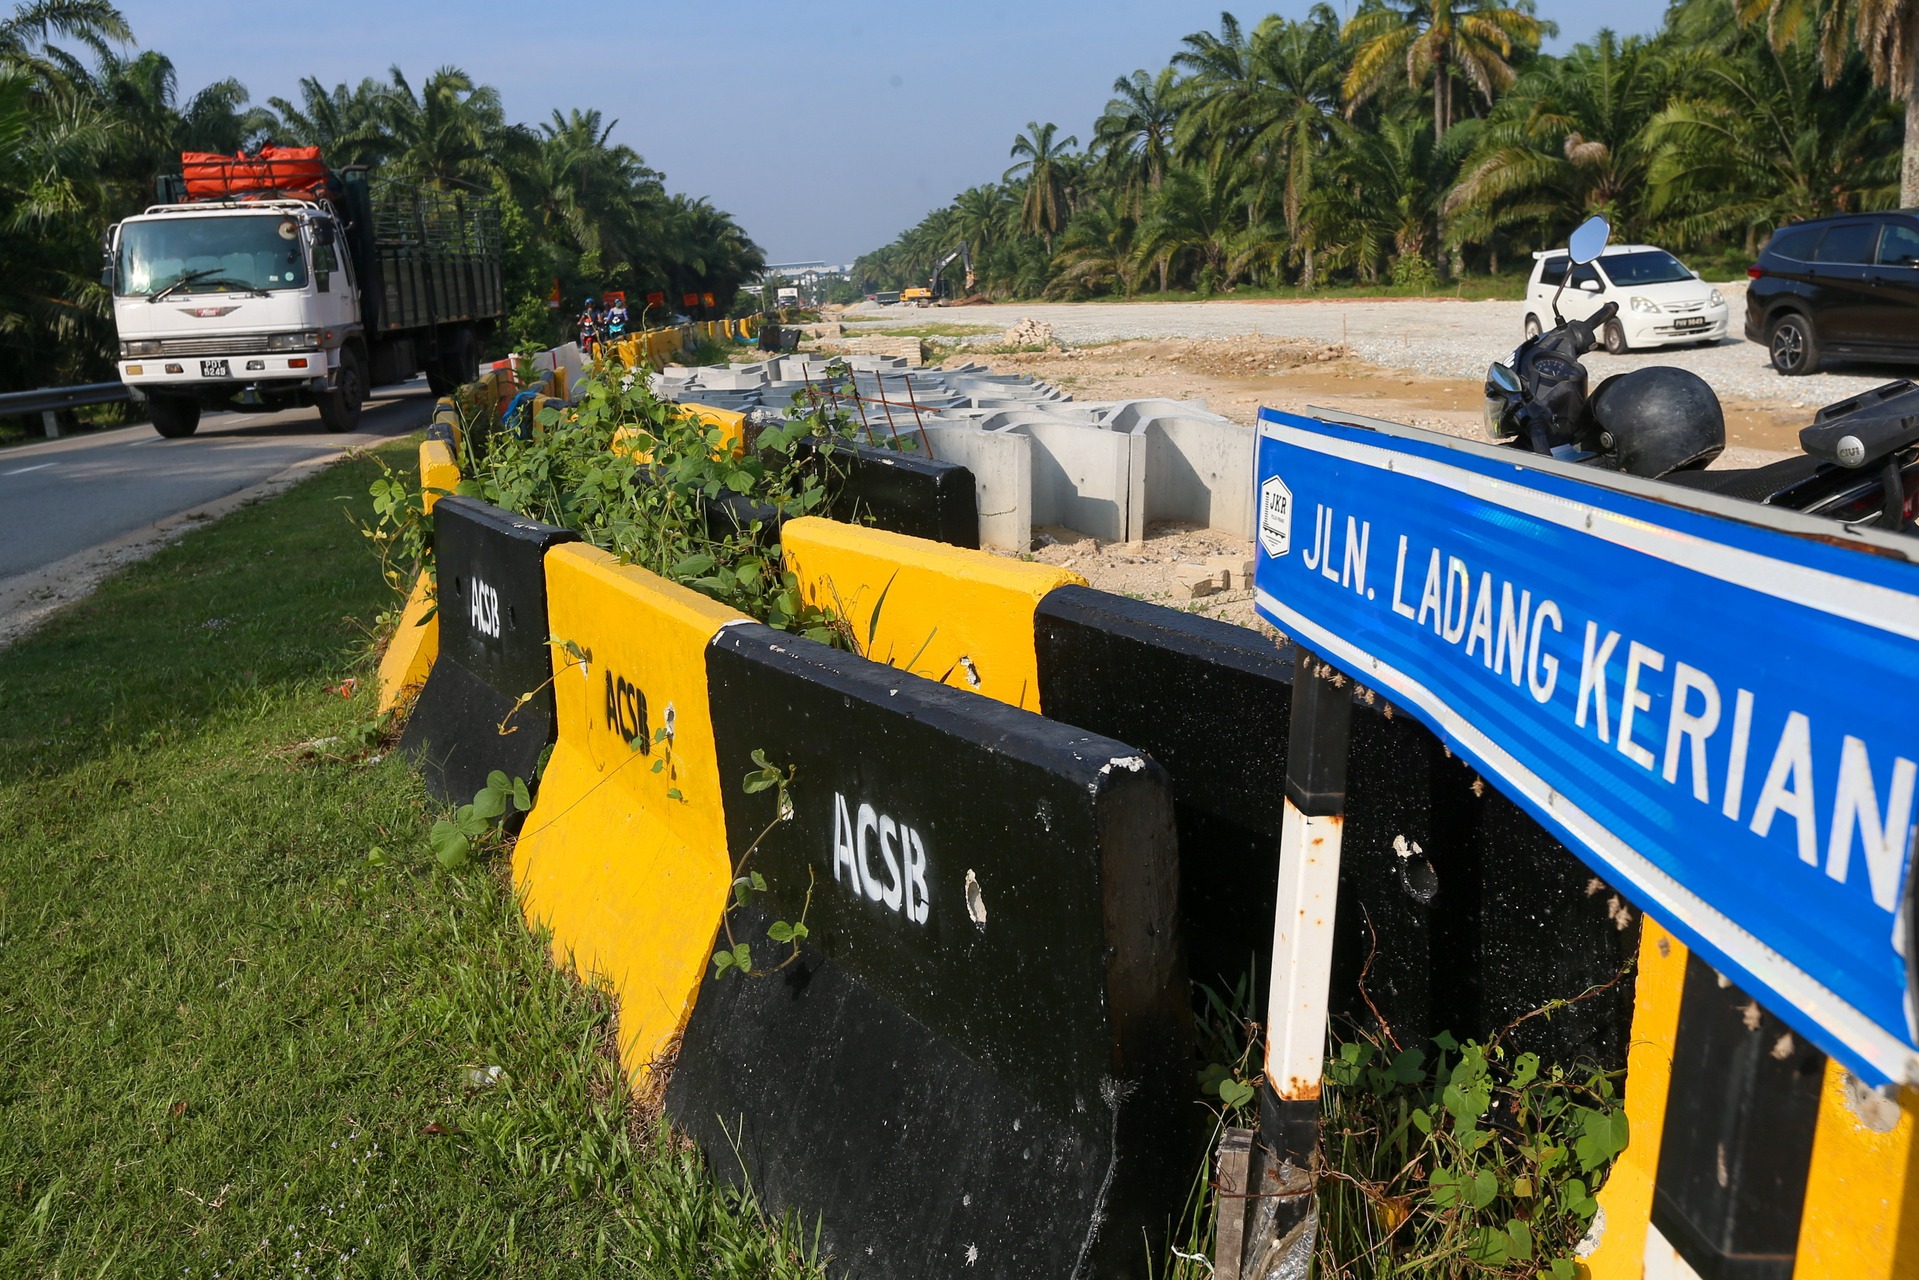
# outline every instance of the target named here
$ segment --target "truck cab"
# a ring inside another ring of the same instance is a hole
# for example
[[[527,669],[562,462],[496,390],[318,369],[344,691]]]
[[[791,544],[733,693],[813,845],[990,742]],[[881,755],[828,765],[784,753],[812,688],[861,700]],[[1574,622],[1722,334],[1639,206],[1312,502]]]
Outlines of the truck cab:
[[[366,347],[357,280],[333,212],[303,200],[157,205],[111,229],[107,243],[119,346],[119,374],[128,387],[145,397],[162,435],[189,435],[202,407],[244,397],[273,408],[316,403],[329,428],[348,431],[356,424],[368,385]]]
[[[353,430],[370,387],[401,382],[424,370],[433,393],[443,395],[475,376],[480,341],[503,320],[503,258],[498,202],[489,192],[422,186],[373,177],[365,166],[329,170],[315,149],[268,146],[255,155],[184,154],[181,174],[157,178],[158,202],[106,231],[102,280],[113,292],[121,380],[148,406],[157,431],[173,438],[193,433],[204,408],[317,406],[329,430]]]

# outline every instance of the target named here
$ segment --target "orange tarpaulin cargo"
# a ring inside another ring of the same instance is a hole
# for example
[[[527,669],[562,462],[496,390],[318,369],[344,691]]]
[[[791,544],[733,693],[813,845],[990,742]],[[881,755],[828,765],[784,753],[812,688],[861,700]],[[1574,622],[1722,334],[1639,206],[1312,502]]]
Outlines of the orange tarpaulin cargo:
[[[243,151],[233,156],[192,152],[182,153],[182,172],[189,199],[217,199],[269,193],[305,193],[325,190],[330,178],[318,147],[282,147],[267,143],[253,156]]]

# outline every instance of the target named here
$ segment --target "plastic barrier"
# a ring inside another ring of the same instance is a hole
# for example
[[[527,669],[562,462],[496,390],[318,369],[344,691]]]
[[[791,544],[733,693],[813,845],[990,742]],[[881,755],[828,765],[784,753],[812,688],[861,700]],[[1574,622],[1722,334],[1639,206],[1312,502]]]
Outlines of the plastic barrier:
[[[543,558],[550,547],[578,540],[572,533],[467,498],[441,498],[435,509],[435,547],[440,651],[408,722],[400,747],[419,759],[430,793],[445,801],[466,802],[485,785],[489,771],[497,769],[534,783],[538,761],[553,737],[554,707],[547,650],[548,624]],[[533,695],[524,705],[516,705],[523,694]]]
[[[552,646],[558,740],[514,853],[514,873],[529,917],[551,926],[554,959],[608,979],[620,998],[619,1048],[629,1076],[641,1079],[678,1036],[711,954],[714,925],[727,898],[731,878],[707,695],[706,646],[722,626],[742,616],[594,547],[557,546],[545,558],[552,635],[578,649]]]
[[[1330,1010],[1342,1035],[1384,1029],[1404,1045],[1443,1031],[1483,1040],[1529,1010],[1608,986],[1631,960],[1637,914],[1621,910],[1580,861],[1447,753],[1424,727],[1366,690],[1356,689]],[[1178,809],[1183,914],[1192,974],[1226,992],[1250,969],[1263,980],[1270,966],[1276,890],[1292,685],[1291,654],[1252,630],[1081,587],[1060,587],[1040,601],[1034,620],[1041,711],[1048,717],[1132,743],[1170,769]],[[1506,1042],[1554,1061],[1624,1067],[1632,993],[1621,983],[1514,1031]]]
[[[1180,946],[1171,805],[1164,772],[1127,747],[750,623],[722,630],[709,650],[709,681],[729,844],[736,861],[774,816],[773,792],[746,795],[739,784],[758,748],[776,765],[796,768],[792,820],[774,825],[751,860],[770,887],[731,927],[763,969],[779,963],[766,922],[804,917],[810,934],[794,964],[766,976],[707,975],[683,1037],[667,1107],[722,1169],[744,1167],[762,1201],[820,1221],[822,1248],[858,1276],[1143,1276],[1204,1150],[1206,1113],[1192,1103],[1192,1031]]]
[[[383,715],[398,706],[411,690],[423,686],[438,653],[438,624],[433,585],[427,574],[421,573],[416,580],[402,614],[379,665],[379,710]],[[419,448],[423,508],[430,515],[439,499],[455,491],[461,476],[451,446],[446,440],[428,439]]]
[[[1032,615],[1041,598],[1058,586],[1085,581],[1072,571],[814,517],[786,521],[782,537],[787,568],[799,578],[803,597],[845,618],[865,655],[876,661],[1029,710],[1040,709]]]

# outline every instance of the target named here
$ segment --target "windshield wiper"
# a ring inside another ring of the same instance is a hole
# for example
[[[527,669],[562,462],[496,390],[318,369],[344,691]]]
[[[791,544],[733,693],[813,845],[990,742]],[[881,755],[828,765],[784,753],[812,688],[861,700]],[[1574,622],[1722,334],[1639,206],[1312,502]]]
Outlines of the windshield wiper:
[[[254,284],[225,277],[209,278],[218,276],[219,268],[209,268],[184,274],[160,290],[148,295],[150,301],[156,302],[168,296],[186,284],[203,283],[245,291],[252,296],[263,297],[269,296]]]

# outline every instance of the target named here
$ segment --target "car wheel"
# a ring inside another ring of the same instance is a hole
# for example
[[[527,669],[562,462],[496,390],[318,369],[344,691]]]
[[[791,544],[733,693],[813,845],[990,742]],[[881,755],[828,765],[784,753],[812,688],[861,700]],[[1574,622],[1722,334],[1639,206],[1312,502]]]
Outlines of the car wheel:
[[[1618,320],[1614,319],[1606,323],[1603,332],[1604,349],[1610,354],[1619,355],[1625,354],[1630,350],[1623,327]]]
[[[1802,376],[1816,371],[1820,358],[1817,337],[1811,321],[1799,313],[1787,312],[1775,319],[1769,331],[1768,346],[1771,363],[1778,372],[1787,376]]]
[[[1529,313],[1525,318],[1524,327],[1524,337],[1529,340],[1538,337],[1542,331],[1542,326],[1537,316]]]

